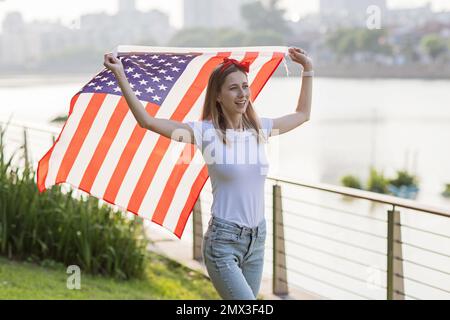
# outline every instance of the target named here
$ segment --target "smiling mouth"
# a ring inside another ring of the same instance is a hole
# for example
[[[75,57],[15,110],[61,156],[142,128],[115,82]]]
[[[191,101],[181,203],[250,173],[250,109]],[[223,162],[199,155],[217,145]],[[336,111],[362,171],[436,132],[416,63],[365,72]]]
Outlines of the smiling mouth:
[[[236,102],[235,104],[240,107],[244,107],[247,101],[242,101],[244,102]]]

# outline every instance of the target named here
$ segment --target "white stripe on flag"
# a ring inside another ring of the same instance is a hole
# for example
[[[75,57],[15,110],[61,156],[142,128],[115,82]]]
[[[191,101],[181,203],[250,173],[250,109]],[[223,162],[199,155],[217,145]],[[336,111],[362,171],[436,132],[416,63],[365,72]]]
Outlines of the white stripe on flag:
[[[99,143],[114,112],[121,97],[117,95],[106,95],[106,96],[101,106],[99,106],[99,110],[75,160],[71,170],[67,178],[67,182],[75,186],[79,186],[82,178],[88,166],[90,161],[93,157]]]
[[[126,147],[137,122],[130,110],[129,110],[110,149],[107,154],[105,159],[95,180],[92,189],[92,193],[101,198],[103,198],[105,191],[119,161],[121,155]],[[184,94],[182,88],[186,89],[186,85],[192,83],[199,69],[203,64],[204,59],[209,59],[201,55],[192,60],[172,88],[168,96],[159,110],[156,116],[159,117],[159,112],[162,112],[160,117],[164,118],[168,115],[164,109],[165,104],[172,110],[178,105],[176,100],[172,100],[170,97],[172,94],[180,100]],[[137,166],[143,165],[141,169],[130,166],[127,171],[126,175],[131,171],[132,178],[136,173],[137,179],[133,182],[125,184],[122,182],[118,193],[122,193],[120,200],[115,200],[116,204],[127,209],[129,198],[130,198],[147,159],[153,147],[159,136],[153,132],[147,132],[144,136],[149,136],[151,149],[146,149],[150,145],[141,143],[138,149],[143,148],[147,151],[147,158],[139,158],[133,157],[139,162]],[[173,102],[173,104],[166,104],[168,100]],[[148,102],[142,102],[144,106]],[[151,143],[152,140],[156,141]]]
[[[258,55],[258,56],[255,60],[250,66],[250,70],[248,77],[249,83],[252,84],[256,77],[258,73],[264,65],[264,64],[268,62],[272,59],[272,55]]]
[[[132,160],[122,183],[118,191],[116,202],[127,208],[133,191],[143,171],[149,157],[153,151],[157,141],[161,136],[155,132],[147,131]],[[199,71],[202,67],[211,57],[200,55],[192,60],[178,80],[174,85],[166,99],[161,106],[155,116],[157,118],[167,119],[171,117],[174,112],[183,98],[186,92],[197,76]]]
[[[139,46],[121,45],[117,47],[117,53],[140,52],[145,53],[143,52],[166,53],[180,53],[185,54],[189,52],[199,52],[204,53],[209,55],[214,54],[217,52],[232,52],[241,54],[247,52],[258,52],[262,55],[269,55],[271,56],[273,52],[283,52],[286,56],[288,53],[288,47],[284,46],[280,46],[240,47],[233,47],[221,48],[217,47],[211,48],[191,48],[185,47],[181,48],[177,47],[161,47]]]
[[[205,164],[206,164],[202,155],[202,152],[195,146],[195,153],[177,189],[164,221],[164,225],[170,230],[174,232],[179,220],[181,212],[189,197],[189,193],[192,187]],[[192,121],[199,121],[206,92],[204,89],[201,96],[184,120],[183,122],[190,121],[186,119],[196,119]],[[176,155],[178,159],[179,154]]]
[[[181,144],[181,149],[178,151],[180,143],[173,141],[170,145],[161,162],[153,179],[154,183],[149,186],[139,209],[139,215],[143,215],[147,217],[150,217],[154,215],[156,207],[157,206],[162,193],[169,178],[176,160],[172,160],[174,152],[179,155],[184,147],[184,144]],[[203,92],[207,91],[205,87],[201,95],[202,99],[198,99],[194,105],[197,109],[203,105],[204,99]],[[230,58],[237,59],[242,59],[244,55],[235,55],[230,55]],[[201,113],[197,111],[197,121]],[[190,190],[184,190],[184,192],[188,192]],[[175,150],[171,149],[175,148]]]
[[[131,111],[128,111],[125,116],[113,141],[108,151],[91,188],[91,194],[99,198],[103,199],[105,191],[116,167],[127,143],[131,135],[137,124],[137,122],[134,116]]]
[[[180,214],[182,211],[189,197],[190,191],[205,163],[204,164],[202,154],[196,149],[194,156],[180,181],[173,198],[171,203],[168,209],[167,214],[163,223],[165,227],[174,232],[180,218]]]
[[[45,187],[48,188],[55,184],[57,175],[62,161],[69,145],[79,125],[81,119],[93,95],[92,93],[83,93],[78,97],[71,114],[67,121],[63,131],[60,136],[59,140],[55,145],[49,160],[48,173],[45,182]]]
[[[185,143],[175,142],[177,141],[171,141],[171,143],[163,158],[154,178],[153,181],[157,181],[162,183],[162,185],[150,185],[139,210],[139,214],[150,219],[154,213],[154,211],[162,193],[168,178],[169,178],[175,164],[178,160],[178,156],[185,147]],[[204,90],[186,117],[191,119],[194,114],[197,121],[200,116],[200,112],[203,105],[206,90]],[[172,145],[181,146],[181,149],[172,147]],[[194,152],[198,153],[199,152],[196,147]],[[187,193],[189,190],[185,190]]]

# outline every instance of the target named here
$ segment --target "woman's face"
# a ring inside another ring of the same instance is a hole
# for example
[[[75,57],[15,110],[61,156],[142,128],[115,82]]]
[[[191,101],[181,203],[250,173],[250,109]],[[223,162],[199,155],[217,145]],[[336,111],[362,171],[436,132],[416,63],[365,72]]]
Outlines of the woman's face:
[[[250,96],[250,89],[248,83],[247,75],[240,71],[230,73],[226,78],[222,86],[218,96],[218,100],[222,106],[228,114],[239,113],[244,114],[246,110]]]

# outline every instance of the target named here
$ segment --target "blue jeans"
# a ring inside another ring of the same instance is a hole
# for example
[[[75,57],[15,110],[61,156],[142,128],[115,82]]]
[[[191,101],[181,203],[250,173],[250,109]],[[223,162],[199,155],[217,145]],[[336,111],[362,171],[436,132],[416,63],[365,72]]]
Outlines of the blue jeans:
[[[202,243],[202,252],[204,261],[210,278],[216,290],[223,299],[230,300],[255,300],[259,291],[262,277],[264,258],[266,231],[266,223],[265,218],[257,227],[253,228],[244,227],[232,222],[222,219],[216,217],[212,217]]]

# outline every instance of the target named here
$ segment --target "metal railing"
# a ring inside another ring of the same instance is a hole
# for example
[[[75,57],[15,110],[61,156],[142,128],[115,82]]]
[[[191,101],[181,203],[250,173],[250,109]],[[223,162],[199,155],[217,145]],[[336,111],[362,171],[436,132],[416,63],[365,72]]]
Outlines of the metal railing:
[[[379,283],[377,287],[385,291],[385,298],[391,300],[410,298],[417,299],[428,298],[409,294],[405,288],[405,281],[428,288],[442,294],[439,298],[450,299],[450,255],[444,252],[402,240],[402,230],[406,229],[427,234],[447,241],[450,249],[450,229],[443,233],[425,229],[401,223],[401,212],[407,210],[413,210],[415,215],[425,214],[443,219],[450,224],[450,210],[427,205],[414,201],[376,193],[337,186],[313,183],[301,183],[278,177],[267,177],[268,184],[272,186],[272,193],[266,192],[266,197],[272,201],[272,208],[271,218],[266,218],[272,225],[272,246],[267,246],[272,252],[272,269],[273,293],[282,296],[289,294],[289,287],[292,283],[288,281],[288,274],[294,274],[359,298],[366,299],[375,299],[369,295],[353,291],[346,287],[314,275],[308,269],[288,268],[289,261],[301,263],[351,281],[366,285],[371,283],[366,278],[325,265],[295,254],[295,250],[287,248],[299,247],[349,263],[359,267],[371,268],[371,263],[362,261],[354,257],[350,257],[316,246],[290,238],[285,235],[288,230],[297,235],[304,234],[325,241],[333,243],[383,258],[385,267],[377,270],[385,274],[385,285]],[[282,196],[282,185],[293,187],[298,191],[302,189],[342,196],[348,201],[352,199],[380,204],[386,206],[384,210],[385,219],[336,208],[326,204],[305,200],[301,197]],[[384,231],[384,235],[322,218],[283,208],[287,201],[295,202],[337,215],[347,216],[358,219],[365,219],[373,223],[382,224]],[[361,244],[337,237],[332,234],[324,234],[312,228],[290,224],[286,225],[286,220],[290,216],[295,217],[297,222],[302,220],[319,225],[342,230],[347,233],[358,234],[375,240],[384,243],[385,250],[370,248]],[[426,261],[418,261],[405,258],[403,251],[406,246],[448,259],[449,264],[444,264],[439,267],[429,265]],[[405,275],[404,270],[405,263],[439,275],[446,278],[441,284],[434,284]],[[201,261],[200,245],[204,231],[202,225],[194,223],[193,227],[194,243],[194,257]],[[193,221],[199,221],[201,196],[195,214],[197,218]],[[301,289],[301,283],[294,286]]]
[[[270,217],[266,217],[267,221],[272,223],[272,232],[268,231],[268,236],[272,237],[271,246],[266,244],[266,248],[272,250],[271,261],[273,293],[281,296],[289,294],[291,286],[303,289],[303,284],[287,280],[289,275],[294,275],[317,285],[336,290],[354,297],[365,299],[375,298],[341,283],[357,284],[361,289],[361,284],[368,284],[368,279],[348,270],[358,268],[373,268],[373,260],[383,260],[384,268],[375,268],[377,272],[385,273],[385,284],[378,283],[377,287],[385,291],[385,299],[425,299],[409,292],[405,285],[405,281],[412,286],[433,290],[439,298],[450,299],[450,253],[435,245],[446,241],[450,250],[450,227],[438,231],[401,222],[401,214],[410,214],[414,217],[425,216],[429,219],[441,219],[442,223],[450,225],[450,209],[436,207],[387,195],[331,185],[312,183],[301,183],[278,177],[267,177],[267,186],[272,189],[265,193],[271,204],[267,207],[272,211]],[[371,208],[376,204],[384,206],[382,214],[367,214],[368,208],[356,212],[348,208],[342,209],[330,204],[334,201],[324,202],[311,201],[311,192],[327,195],[339,196],[339,203],[349,204],[353,201],[364,201],[371,204]],[[204,231],[202,219],[202,205],[209,204],[204,198],[204,190],[193,210],[193,259],[202,261],[201,246]],[[17,134],[9,139],[13,142],[27,144],[29,131],[49,134],[48,143],[54,142],[59,128],[14,121],[9,121],[9,126],[21,130],[23,134]],[[402,238],[402,232],[414,232],[439,239],[428,245],[413,243]],[[405,265],[425,271],[430,275],[437,275],[438,281],[418,279],[404,273]],[[353,268],[338,267],[297,254],[300,250],[337,261],[340,261]],[[369,227],[361,228],[349,224],[347,220],[370,223]],[[405,257],[405,249],[421,252],[422,257]],[[343,235],[366,238],[366,244],[352,241]],[[29,150],[23,150],[26,164],[30,162]],[[283,194],[284,190],[293,189],[295,195]],[[303,265],[305,267],[289,267],[293,264]],[[437,262],[433,264],[428,257],[433,257]],[[0,120],[0,124],[3,128],[6,122]],[[337,284],[336,278],[344,279]],[[289,205],[294,204],[294,209],[289,209]],[[334,275],[326,279],[325,274]],[[312,210],[314,215],[306,214]],[[339,245],[343,250],[336,250]],[[302,237],[309,241],[301,241]],[[347,250],[352,250],[350,256]],[[382,230],[377,233],[373,230]],[[301,195],[306,190],[307,194]]]

